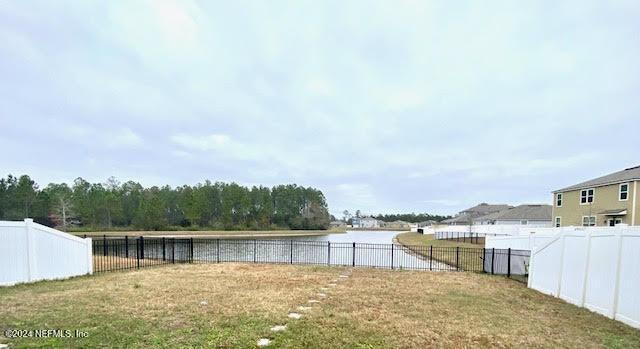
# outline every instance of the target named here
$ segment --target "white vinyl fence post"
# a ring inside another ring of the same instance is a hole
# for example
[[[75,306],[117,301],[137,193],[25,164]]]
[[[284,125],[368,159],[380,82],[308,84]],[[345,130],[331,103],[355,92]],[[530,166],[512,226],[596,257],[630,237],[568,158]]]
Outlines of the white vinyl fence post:
[[[560,297],[562,283],[563,275],[564,254],[565,246],[565,241],[566,235],[563,234],[561,237],[560,249],[561,247],[559,265],[558,282],[557,286],[556,297]]]
[[[592,231],[587,231],[586,234],[587,244],[586,253],[585,268],[583,282],[583,288],[580,303],[582,308],[583,306],[584,308],[586,298],[588,279],[589,281],[588,275],[589,277],[590,256],[590,252],[592,236]]]
[[[33,219],[26,218],[28,219],[24,219],[25,224],[25,228],[27,248],[27,263],[28,277],[28,281],[34,281],[37,277],[36,255],[35,246],[35,237],[33,234],[32,223],[33,225]]]
[[[84,241],[86,245],[87,251],[87,263],[88,263],[87,267],[87,271],[89,275],[93,275],[93,266],[92,245],[92,238],[85,238]]]
[[[617,259],[616,269],[615,273],[616,277],[615,279],[614,294],[614,298],[610,317],[614,319],[617,312],[618,300],[619,295],[620,275],[621,263],[622,257],[623,235],[623,228],[618,228],[616,233],[618,238]]]

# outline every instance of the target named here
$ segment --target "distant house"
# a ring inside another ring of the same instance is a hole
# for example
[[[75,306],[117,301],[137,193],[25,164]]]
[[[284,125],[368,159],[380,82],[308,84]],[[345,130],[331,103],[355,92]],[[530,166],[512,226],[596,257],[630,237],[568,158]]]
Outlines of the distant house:
[[[329,225],[333,228],[338,227],[344,227],[346,226],[346,222],[338,220],[334,221],[331,221]]]
[[[423,227],[427,227],[432,226],[438,224],[438,222],[434,220],[426,220],[428,221],[424,221],[417,223],[417,227],[419,228]]]
[[[378,220],[372,217],[355,217],[357,218],[352,218],[352,227],[357,228],[379,228],[381,224],[379,223],[382,223]]]
[[[621,223],[636,226],[640,225],[640,191],[638,187],[640,183],[640,166],[636,166],[554,191],[553,196],[553,210],[552,214],[554,226],[614,226]]]
[[[409,229],[411,228],[411,224],[405,221],[399,220],[395,220],[397,221],[389,222],[383,222],[382,225],[383,227],[393,229]]]
[[[513,206],[502,204],[492,204],[482,203],[480,204],[460,212],[454,217],[441,222],[442,224],[455,225],[468,225],[473,224],[473,219],[493,213],[499,212],[512,207]]]
[[[536,227],[550,227],[552,224],[552,209],[551,205],[541,204],[524,204],[480,217],[474,219],[474,224],[487,225],[487,224],[496,225],[526,225]]]

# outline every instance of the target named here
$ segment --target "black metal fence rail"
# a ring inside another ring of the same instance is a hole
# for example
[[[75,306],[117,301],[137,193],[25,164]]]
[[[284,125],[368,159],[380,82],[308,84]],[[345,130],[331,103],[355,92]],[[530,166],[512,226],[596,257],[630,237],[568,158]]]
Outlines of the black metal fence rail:
[[[484,245],[487,234],[482,233],[464,232],[446,232],[443,231],[434,233],[434,238],[440,240],[447,240],[459,242],[463,242],[475,244],[479,244]]]
[[[201,238],[109,238],[93,239],[94,272],[99,272],[148,267],[160,265],[180,263],[218,263],[229,262],[342,266],[441,271],[466,271],[505,275],[511,277],[526,278],[528,271],[529,251],[502,249],[420,246],[407,246],[395,244],[345,243],[322,241],[280,240],[211,239]]]

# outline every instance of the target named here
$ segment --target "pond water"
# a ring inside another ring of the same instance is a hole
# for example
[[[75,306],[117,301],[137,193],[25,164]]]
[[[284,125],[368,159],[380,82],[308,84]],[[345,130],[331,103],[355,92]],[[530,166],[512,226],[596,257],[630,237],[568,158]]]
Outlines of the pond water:
[[[340,234],[332,234],[321,236],[316,237],[319,241],[342,242],[349,242],[379,244],[391,244],[394,237],[400,232],[396,231],[347,231],[346,233]]]
[[[361,266],[381,268],[406,269],[452,270],[451,266],[421,257],[399,244],[392,244],[393,239],[398,232],[392,231],[352,231],[345,233],[291,238],[251,239],[209,239],[205,238],[179,239],[145,238],[143,242],[131,239],[126,242],[121,239],[109,239],[105,247],[103,240],[95,240],[94,245],[94,255],[113,256],[130,258],[159,259],[164,261],[225,262],[241,262],[326,265],[339,266]]]

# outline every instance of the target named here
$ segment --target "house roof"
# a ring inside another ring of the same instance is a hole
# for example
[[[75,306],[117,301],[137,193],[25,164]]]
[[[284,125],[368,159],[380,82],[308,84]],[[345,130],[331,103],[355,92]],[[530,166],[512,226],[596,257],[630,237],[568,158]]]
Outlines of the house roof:
[[[444,224],[453,223],[469,223],[470,216],[462,214],[449,219],[444,220],[440,223],[446,223]]]
[[[473,215],[483,215],[504,210],[513,207],[505,204],[492,204],[482,203],[475,206],[460,212],[463,213],[470,213]]]
[[[590,180],[574,185],[553,191],[553,193],[569,191],[612,184],[628,181],[635,180],[640,180],[640,166],[637,166],[603,176]]]
[[[552,213],[552,206],[544,204],[524,204],[501,211],[480,217],[475,219],[475,221],[484,221],[507,220],[538,220],[551,221]]]

